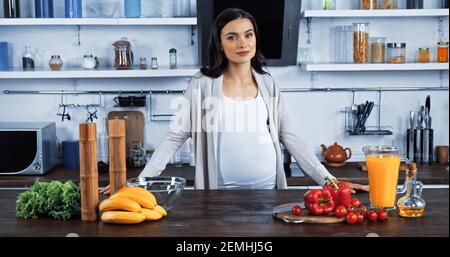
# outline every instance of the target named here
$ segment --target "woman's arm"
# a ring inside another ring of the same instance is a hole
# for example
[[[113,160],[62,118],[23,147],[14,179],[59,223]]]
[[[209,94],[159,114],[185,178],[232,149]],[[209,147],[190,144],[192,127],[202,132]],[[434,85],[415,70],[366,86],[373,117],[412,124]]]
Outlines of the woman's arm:
[[[279,133],[280,139],[283,144],[296,160],[304,171],[315,181],[322,186],[326,183],[325,178],[328,177],[331,179],[335,179],[322,164],[318,159],[308,144],[302,138],[292,125],[286,109],[284,103],[283,99],[279,91],[278,87],[276,87],[279,96],[278,100],[279,122]]]
[[[176,114],[170,125],[170,130],[153,154],[150,160],[146,165],[138,177],[149,177],[158,176],[166,168],[167,164],[176,152],[185,142],[191,135],[191,105],[190,103],[191,99],[193,82],[192,81],[186,90],[183,98],[180,98],[181,109]]]

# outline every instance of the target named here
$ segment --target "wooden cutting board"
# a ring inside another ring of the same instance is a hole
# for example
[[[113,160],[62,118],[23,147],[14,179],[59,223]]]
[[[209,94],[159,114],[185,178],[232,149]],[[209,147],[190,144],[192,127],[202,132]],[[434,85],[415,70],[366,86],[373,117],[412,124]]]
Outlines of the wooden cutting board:
[[[279,219],[288,223],[302,223],[323,224],[330,224],[341,223],[345,221],[345,217],[339,218],[335,216],[329,215],[331,216],[315,216],[310,214],[307,209],[302,209],[302,214],[299,216],[293,215],[290,211],[286,211],[278,213],[273,214],[275,218]],[[293,205],[297,204],[300,205],[300,203],[289,203],[276,206],[273,210],[274,213],[280,210],[290,209]]]
[[[135,144],[139,144],[140,141],[143,147],[144,143],[144,127],[145,123],[144,114],[139,111],[113,111],[108,114],[108,120],[115,119],[126,119],[126,155],[128,160],[130,153],[130,148]]]

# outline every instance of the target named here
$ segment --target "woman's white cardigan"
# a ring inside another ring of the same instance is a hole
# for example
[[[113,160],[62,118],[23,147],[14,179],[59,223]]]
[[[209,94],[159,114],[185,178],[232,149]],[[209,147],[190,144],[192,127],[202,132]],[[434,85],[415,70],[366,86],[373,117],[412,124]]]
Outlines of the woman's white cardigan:
[[[139,177],[157,176],[164,170],[176,151],[181,147],[188,138],[192,137],[193,146],[192,150],[195,157],[195,189],[217,189],[217,150],[218,120],[220,109],[218,102],[220,98],[223,76],[214,79],[198,73],[193,78],[184,95],[184,103],[172,122],[170,131],[156,150],[142,172]],[[252,70],[255,79],[258,85],[258,89],[267,107],[269,118],[268,122],[270,134],[276,151],[276,181],[277,189],[286,189],[287,185],[280,143],[284,145],[300,166],[311,178],[321,185],[325,183],[325,177],[334,178],[320,162],[306,143],[292,127],[280,93],[280,89],[269,74],[260,74]]]

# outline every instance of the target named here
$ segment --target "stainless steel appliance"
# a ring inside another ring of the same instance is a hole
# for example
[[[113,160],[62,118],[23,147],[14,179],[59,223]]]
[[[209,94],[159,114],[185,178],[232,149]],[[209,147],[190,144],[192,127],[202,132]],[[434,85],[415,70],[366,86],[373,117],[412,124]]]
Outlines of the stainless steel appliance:
[[[55,123],[40,123],[18,122],[0,122],[0,175],[40,175],[44,174],[57,164],[57,158],[56,127]]]

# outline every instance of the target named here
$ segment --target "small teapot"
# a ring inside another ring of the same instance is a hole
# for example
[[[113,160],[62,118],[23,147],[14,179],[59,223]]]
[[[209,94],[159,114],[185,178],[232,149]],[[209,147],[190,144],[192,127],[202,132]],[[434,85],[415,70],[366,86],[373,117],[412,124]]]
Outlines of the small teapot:
[[[351,158],[352,153],[350,148],[344,148],[336,143],[333,145],[328,147],[328,149],[323,143],[321,146],[324,159],[329,163],[334,163],[338,164],[342,163]]]

